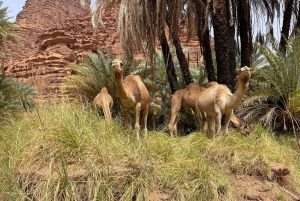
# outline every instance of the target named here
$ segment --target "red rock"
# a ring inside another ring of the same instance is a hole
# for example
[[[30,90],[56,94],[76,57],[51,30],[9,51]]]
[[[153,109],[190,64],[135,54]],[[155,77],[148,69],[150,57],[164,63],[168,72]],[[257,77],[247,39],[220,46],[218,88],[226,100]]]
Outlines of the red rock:
[[[76,63],[83,59],[87,52],[95,52],[99,49],[107,54],[108,47],[112,47],[112,53],[118,55],[125,54],[118,39],[116,31],[116,23],[118,8],[117,4],[114,9],[106,11],[103,16],[103,20],[105,23],[105,27],[100,27],[98,32],[95,36],[91,23],[89,6],[91,2],[87,2],[86,7],[82,8],[80,4],[80,0],[75,1],[63,0],[58,1],[54,0],[27,0],[23,9],[17,16],[17,21],[20,25],[22,29],[15,31],[22,39],[24,45],[21,47],[7,42],[6,56],[4,62],[4,67],[6,74],[23,82],[29,83],[36,87],[40,99],[48,98],[52,96],[60,95],[60,86],[64,77],[72,73],[67,67],[69,63]],[[186,42],[186,30],[182,29],[180,38],[183,46],[189,50],[190,63],[196,64],[197,54],[199,51],[198,41],[194,37],[190,42]],[[141,58],[144,56],[137,54],[136,58]]]

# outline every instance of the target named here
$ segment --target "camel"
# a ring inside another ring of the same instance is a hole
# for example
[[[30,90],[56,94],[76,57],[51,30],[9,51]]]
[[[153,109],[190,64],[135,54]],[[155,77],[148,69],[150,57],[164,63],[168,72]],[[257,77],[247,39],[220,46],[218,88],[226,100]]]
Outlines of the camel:
[[[196,103],[199,97],[199,96],[207,89],[195,83],[191,83],[184,89],[177,90],[172,96],[171,103],[171,113],[170,122],[168,126],[170,133],[171,137],[173,137],[174,133],[177,135],[177,123],[179,112],[181,108],[182,107],[185,111],[186,112],[193,115],[196,115]],[[251,131],[249,126],[243,121],[237,117],[233,114],[232,113],[230,120],[233,124],[241,133],[246,134],[250,132]],[[214,127],[211,127],[211,132],[215,131]],[[207,125],[205,125],[203,130],[207,130]]]
[[[147,119],[149,108],[150,95],[145,85],[141,80],[140,76],[136,75],[129,75],[123,80],[123,75],[124,69],[122,60],[118,59],[113,60],[111,65],[113,73],[114,73],[115,81],[117,92],[120,98],[120,107],[122,112],[124,116],[125,126],[130,129],[131,127],[129,120],[129,115],[127,111],[133,112],[135,115],[135,124],[136,134],[137,140],[139,140],[140,126],[139,119],[142,112],[142,117],[144,121],[145,129],[145,137],[147,137]]]
[[[104,114],[105,120],[109,122],[110,122],[112,118],[111,117],[111,111],[114,103],[112,97],[110,96],[106,87],[103,87],[100,92],[95,98],[92,105],[96,108],[98,109],[102,109]]]
[[[245,94],[245,93],[249,86],[249,81],[251,77],[251,69],[246,66],[245,67],[238,69],[237,72],[238,73],[236,90],[234,94],[232,94],[229,88],[225,85],[219,84],[216,82],[211,82],[208,86],[206,90],[200,95],[196,103],[196,109],[200,124],[200,129],[202,129],[204,116],[206,115],[208,128],[207,131],[209,135],[211,129],[214,124],[211,120],[214,118],[216,119],[217,127],[217,135],[221,129],[221,120],[222,114],[226,114],[225,123],[225,129],[224,134],[226,135],[228,132],[228,127],[234,108],[238,106],[241,102]]]
[[[205,90],[205,88],[195,83],[191,83],[184,89],[180,89],[175,92],[172,96],[171,103],[171,116],[170,121],[168,126],[170,133],[171,137],[173,137],[175,132],[175,135],[177,135],[177,124],[179,113],[181,107],[188,113],[194,115],[196,114],[196,102],[199,96],[199,94],[202,94]]]

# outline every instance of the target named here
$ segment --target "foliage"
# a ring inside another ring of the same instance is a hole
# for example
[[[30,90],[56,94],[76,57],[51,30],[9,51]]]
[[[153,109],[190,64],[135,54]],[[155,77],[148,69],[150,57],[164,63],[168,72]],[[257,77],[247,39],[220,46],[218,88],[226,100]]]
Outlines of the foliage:
[[[16,82],[15,83],[14,92],[16,93],[17,101],[18,99],[21,105],[24,110],[24,111],[28,112],[32,112],[32,109],[36,107],[36,102],[31,98],[37,95],[37,93],[35,89],[29,84],[25,84],[18,81]]]
[[[134,131],[125,130],[114,122],[108,123],[98,117],[94,112],[84,105],[73,105],[63,101],[59,103],[54,102],[40,110],[40,116],[36,113],[32,113],[19,120],[4,127],[0,131],[0,195],[6,200],[146,200],[150,200],[150,195],[165,196],[173,200],[234,200],[232,194],[237,190],[231,188],[229,173],[238,178],[244,174],[254,174],[258,172],[265,178],[270,178],[270,169],[267,164],[271,162],[280,163],[289,167],[291,172],[288,178],[292,187],[299,192],[300,188],[299,180],[292,178],[299,178],[300,174],[299,160],[299,153],[295,149],[295,144],[291,138],[277,138],[262,127],[257,126],[250,137],[245,137],[234,131],[227,136],[214,139],[209,139],[200,133],[195,133],[184,137],[170,138],[165,133],[157,132],[150,132],[147,139],[141,139],[140,144],[136,142]],[[41,117],[42,124],[38,123]]]
[[[8,10],[7,12],[8,7],[1,8],[3,3],[3,1],[0,1],[0,57],[4,56],[3,55],[4,41],[11,41],[18,44],[21,44],[20,38],[14,33],[12,32],[20,27],[19,26],[16,22],[10,22],[11,17],[8,17]]]
[[[69,93],[76,96],[82,97],[92,102],[96,95],[100,92],[101,88],[106,87],[111,95],[116,93],[113,78],[113,74],[110,67],[113,56],[109,53],[107,59],[102,51],[98,50],[97,53],[98,54],[90,53],[87,54],[87,59],[82,61],[78,64],[70,64],[68,67],[72,69],[76,74],[66,76],[65,81],[62,85],[62,92]]]
[[[140,61],[137,67],[135,67],[131,73],[140,75],[142,79],[150,93],[152,101],[157,101],[153,98],[158,92],[162,97],[162,102],[158,103],[163,107],[160,109],[155,108],[156,115],[157,117],[161,115],[167,114],[171,107],[169,99],[171,95],[170,87],[168,81],[164,59],[162,52],[156,48],[154,57],[153,55],[154,62],[153,66],[146,61]],[[198,66],[193,66],[189,67],[190,72],[192,77],[194,81],[196,81],[203,86],[207,84],[207,80],[206,75],[203,64],[199,62]],[[174,49],[172,49],[171,53],[174,60],[174,65],[178,82],[178,88],[181,89],[186,87],[186,86],[179,63],[177,59],[176,53]],[[191,126],[191,124],[195,123],[188,120],[190,122],[185,122],[182,124]],[[182,115],[184,116],[180,116],[180,120],[187,119],[186,115]],[[184,49],[184,53],[188,50]]]
[[[62,89],[63,93],[66,93],[73,97],[81,99],[81,101],[86,102],[92,103],[94,99],[103,87],[107,88],[108,92],[112,97],[114,101],[113,111],[118,113],[119,109],[119,100],[114,80],[114,75],[111,68],[111,63],[115,56],[111,54],[111,50],[109,47],[107,58],[101,50],[97,50],[97,54],[93,53],[88,53],[86,59],[77,64],[70,64],[68,67],[72,69],[76,73],[65,77],[65,81],[62,85]],[[128,61],[124,63],[124,76],[128,75],[133,68],[137,65],[135,61]],[[126,58],[122,58],[123,61],[126,61]]]
[[[263,67],[268,64],[267,60],[266,59],[262,53],[257,45],[255,45],[252,50],[252,54],[250,60],[250,66],[252,70],[256,70],[262,67]],[[236,68],[242,67],[241,64],[241,49],[240,44],[235,48],[237,49],[236,62]],[[214,56],[214,63],[215,61],[215,54]],[[267,42],[263,42],[266,43],[263,45],[266,45]],[[216,63],[215,64],[216,66]]]
[[[137,67],[131,73],[140,75],[150,93],[153,94],[156,92],[160,92],[165,100],[171,93],[169,88],[167,76],[165,71],[166,71],[164,59],[162,52],[157,49],[155,51],[153,68],[147,61],[141,61]],[[200,62],[198,66],[190,66],[189,69],[193,79],[202,85],[206,85],[206,74],[204,70],[204,66]],[[186,87],[184,79],[182,75],[181,76],[181,71],[179,63],[177,59],[176,54],[174,49],[172,49],[171,53],[174,60],[174,65],[176,72],[177,80],[178,78],[179,90]],[[183,50],[186,52],[186,49]]]
[[[269,63],[255,70],[259,82],[246,98],[242,105],[240,112],[248,122],[253,118],[257,119],[265,125],[267,125],[281,132],[288,131],[296,132],[296,130],[300,128],[300,101],[299,97],[300,83],[299,77],[300,73],[300,40],[299,37],[290,40],[288,45],[286,54],[281,53],[278,49],[278,45],[273,41],[273,45],[272,48],[267,46],[258,45],[259,49]]]
[[[11,78],[7,77],[4,73],[0,73],[0,121],[12,119],[10,118],[12,117],[16,117],[20,115],[23,111],[29,112],[37,105],[33,99],[33,97],[37,94],[35,90],[31,85],[22,83],[20,82],[14,82]]]

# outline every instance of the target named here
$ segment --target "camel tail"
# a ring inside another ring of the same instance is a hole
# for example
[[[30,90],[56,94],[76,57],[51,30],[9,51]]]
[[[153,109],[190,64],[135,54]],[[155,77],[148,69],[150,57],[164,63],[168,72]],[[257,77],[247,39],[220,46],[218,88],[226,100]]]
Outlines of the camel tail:
[[[112,118],[111,117],[111,113],[109,105],[109,103],[106,99],[102,105],[102,107],[104,114],[105,120],[109,122],[111,122]]]

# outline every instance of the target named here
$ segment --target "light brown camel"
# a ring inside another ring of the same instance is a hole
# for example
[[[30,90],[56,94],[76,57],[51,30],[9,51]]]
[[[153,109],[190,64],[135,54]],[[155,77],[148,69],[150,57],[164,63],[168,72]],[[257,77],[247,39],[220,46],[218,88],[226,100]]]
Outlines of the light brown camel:
[[[251,69],[245,65],[245,67],[238,69],[237,72],[238,73],[236,90],[233,95],[226,85],[219,84],[216,82],[211,82],[208,87],[199,97],[196,103],[197,116],[198,116],[200,124],[200,129],[202,129],[205,113],[207,117],[207,122],[208,128],[210,128],[215,124],[211,121],[212,117],[216,119],[217,127],[217,135],[221,129],[221,120],[222,114],[226,114],[225,125],[225,129],[224,133],[227,135],[229,122],[231,118],[233,110],[236,107],[240,104],[243,98],[245,93],[249,86],[249,81],[251,77]],[[212,129],[207,129],[208,135]]]
[[[191,83],[184,89],[177,90],[172,96],[171,103],[171,116],[170,121],[168,126],[170,133],[171,137],[173,137],[174,133],[177,135],[177,124],[179,113],[181,107],[188,113],[194,115],[196,115],[196,102],[199,97],[199,95],[203,93],[205,90],[205,88],[195,83]]]
[[[116,59],[112,61],[111,67],[112,65],[112,70],[114,74],[116,87],[117,87],[117,91],[120,98],[120,107],[122,112],[124,116],[125,125],[128,129],[131,127],[128,111],[135,113],[135,120],[136,120],[135,124],[136,134],[137,140],[139,140],[140,125],[139,121],[141,112],[142,112],[142,117],[144,121],[145,129],[145,137],[147,137],[147,119],[149,108],[150,95],[146,87],[138,75],[129,75],[123,80],[123,75],[124,69],[122,60]]]
[[[100,92],[95,98],[92,105],[96,108],[98,109],[102,109],[104,114],[105,120],[107,121],[111,121],[111,111],[114,103],[112,97],[110,96],[106,87],[103,87]]]
[[[173,137],[174,133],[177,135],[177,124],[179,112],[181,108],[181,107],[188,113],[194,115],[196,115],[196,102],[201,94],[207,89],[195,83],[191,83],[184,89],[177,90],[172,96],[171,103],[171,113],[170,122],[168,126],[170,133],[171,137]],[[233,124],[234,127],[238,128],[238,130],[244,134],[246,134],[250,132],[250,127],[243,121],[237,117],[233,114],[232,113],[230,120]],[[215,129],[213,126],[210,130],[214,133]],[[207,128],[207,125],[205,124],[204,130],[208,129]]]

